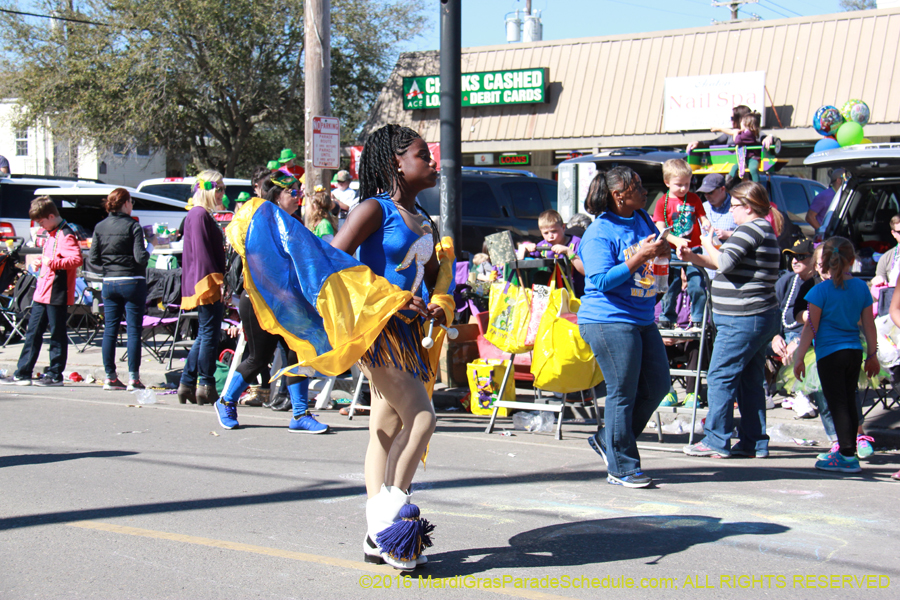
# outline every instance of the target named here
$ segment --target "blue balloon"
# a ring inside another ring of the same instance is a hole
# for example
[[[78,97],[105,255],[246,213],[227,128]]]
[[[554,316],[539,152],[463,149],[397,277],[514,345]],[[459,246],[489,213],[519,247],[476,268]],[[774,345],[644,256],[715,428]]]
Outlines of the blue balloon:
[[[841,147],[837,140],[830,137],[826,137],[816,142],[814,149],[815,152],[823,151]]]

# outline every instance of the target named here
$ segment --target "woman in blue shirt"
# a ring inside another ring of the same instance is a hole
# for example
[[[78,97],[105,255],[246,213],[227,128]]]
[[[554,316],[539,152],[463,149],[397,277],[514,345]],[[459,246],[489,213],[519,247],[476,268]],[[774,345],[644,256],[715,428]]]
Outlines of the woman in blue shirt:
[[[583,338],[591,347],[606,380],[605,427],[589,438],[589,444],[607,463],[608,483],[632,488],[647,487],[653,480],[642,472],[636,439],[669,389],[670,377],[664,344],[653,320],[657,290],[651,262],[658,256],[668,256],[669,247],[664,238],[657,240],[657,230],[644,209],[648,197],[639,176],[627,167],[617,167],[605,173],[598,173],[590,185],[585,203],[585,210],[597,217],[586,231],[578,250],[585,269],[585,290],[578,315],[579,329]]]

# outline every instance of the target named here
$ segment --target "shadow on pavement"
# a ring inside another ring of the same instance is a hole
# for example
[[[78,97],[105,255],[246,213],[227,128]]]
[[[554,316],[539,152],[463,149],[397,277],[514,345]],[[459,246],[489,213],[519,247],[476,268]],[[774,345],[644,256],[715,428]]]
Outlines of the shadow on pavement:
[[[788,532],[790,528],[777,524],[760,522],[723,522],[718,518],[694,515],[678,516],[644,516],[601,519],[554,525],[525,532],[513,536],[506,547],[476,548],[444,553],[429,553],[428,572],[433,578],[471,575],[493,569],[574,566],[649,558],[646,564],[654,564],[664,557],[682,552],[695,545],[713,543],[728,537],[750,535],[773,535]],[[758,541],[750,540],[747,544],[756,545]]]
[[[136,455],[139,452],[127,451],[93,451],[89,452],[58,453],[36,454],[28,454],[5,456],[0,456],[0,468],[14,466],[45,464],[87,458],[112,458]]]

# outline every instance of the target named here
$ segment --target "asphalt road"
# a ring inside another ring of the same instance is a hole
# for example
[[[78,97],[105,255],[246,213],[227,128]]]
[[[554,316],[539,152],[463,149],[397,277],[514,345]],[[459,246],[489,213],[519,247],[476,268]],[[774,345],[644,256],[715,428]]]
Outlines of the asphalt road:
[[[566,426],[562,442],[547,434],[485,435],[483,418],[455,413],[441,414],[425,469],[419,468],[413,500],[437,527],[428,567],[403,580],[391,568],[362,562],[365,500],[362,467],[367,437],[366,416],[349,421],[332,410],[322,415],[334,432],[320,437],[288,432],[288,414],[242,407],[240,430],[221,430],[211,407],[180,406],[171,395],[159,397],[171,403],[134,407],[132,395],[83,385],[63,388],[0,388],[0,598],[418,598],[597,598],[898,598],[900,542],[897,507],[900,484],[888,478],[900,465],[900,454],[879,452],[865,463],[862,476],[835,476],[813,470],[815,448],[777,446],[766,460],[689,458],[676,452],[643,451],[644,468],[657,482],[653,488],[633,490],[607,485],[603,464],[585,442],[590,426]]]

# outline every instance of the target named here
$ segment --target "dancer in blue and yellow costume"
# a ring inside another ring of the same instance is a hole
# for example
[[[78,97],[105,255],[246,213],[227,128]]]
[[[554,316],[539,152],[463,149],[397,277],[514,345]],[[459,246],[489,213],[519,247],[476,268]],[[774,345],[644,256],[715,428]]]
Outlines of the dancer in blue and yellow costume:
[[[358,361],[372,388],[370,438],[365,461],[367,534],[364,539],[365,559],[370,562],[384,562],[407,571],[427,561],[421,552],[430,545],[430,526],[410,502],[409,489],[420,459],[424,460],[436,421],[430,397],[444,331],[442,327],[452,316],[453,249],[448,239],[437,245],[434,227],[415,205],[416,194],[437,184],[436,165],[424,141],[411,129],[390,124],[371,134],[360,158],[360,196],[365,199],[353,210],[329,247],[272,203],[254,199],[246,203],[228,229],[229,240],[243,257],[245,286],[263,329],[282,336],[300,360],[294,371],[307,367],[330,376],[342,373]],[[433,320],[433,346],[427,350],[422,346]],[[360,262],[350,257],[359,248]]]

